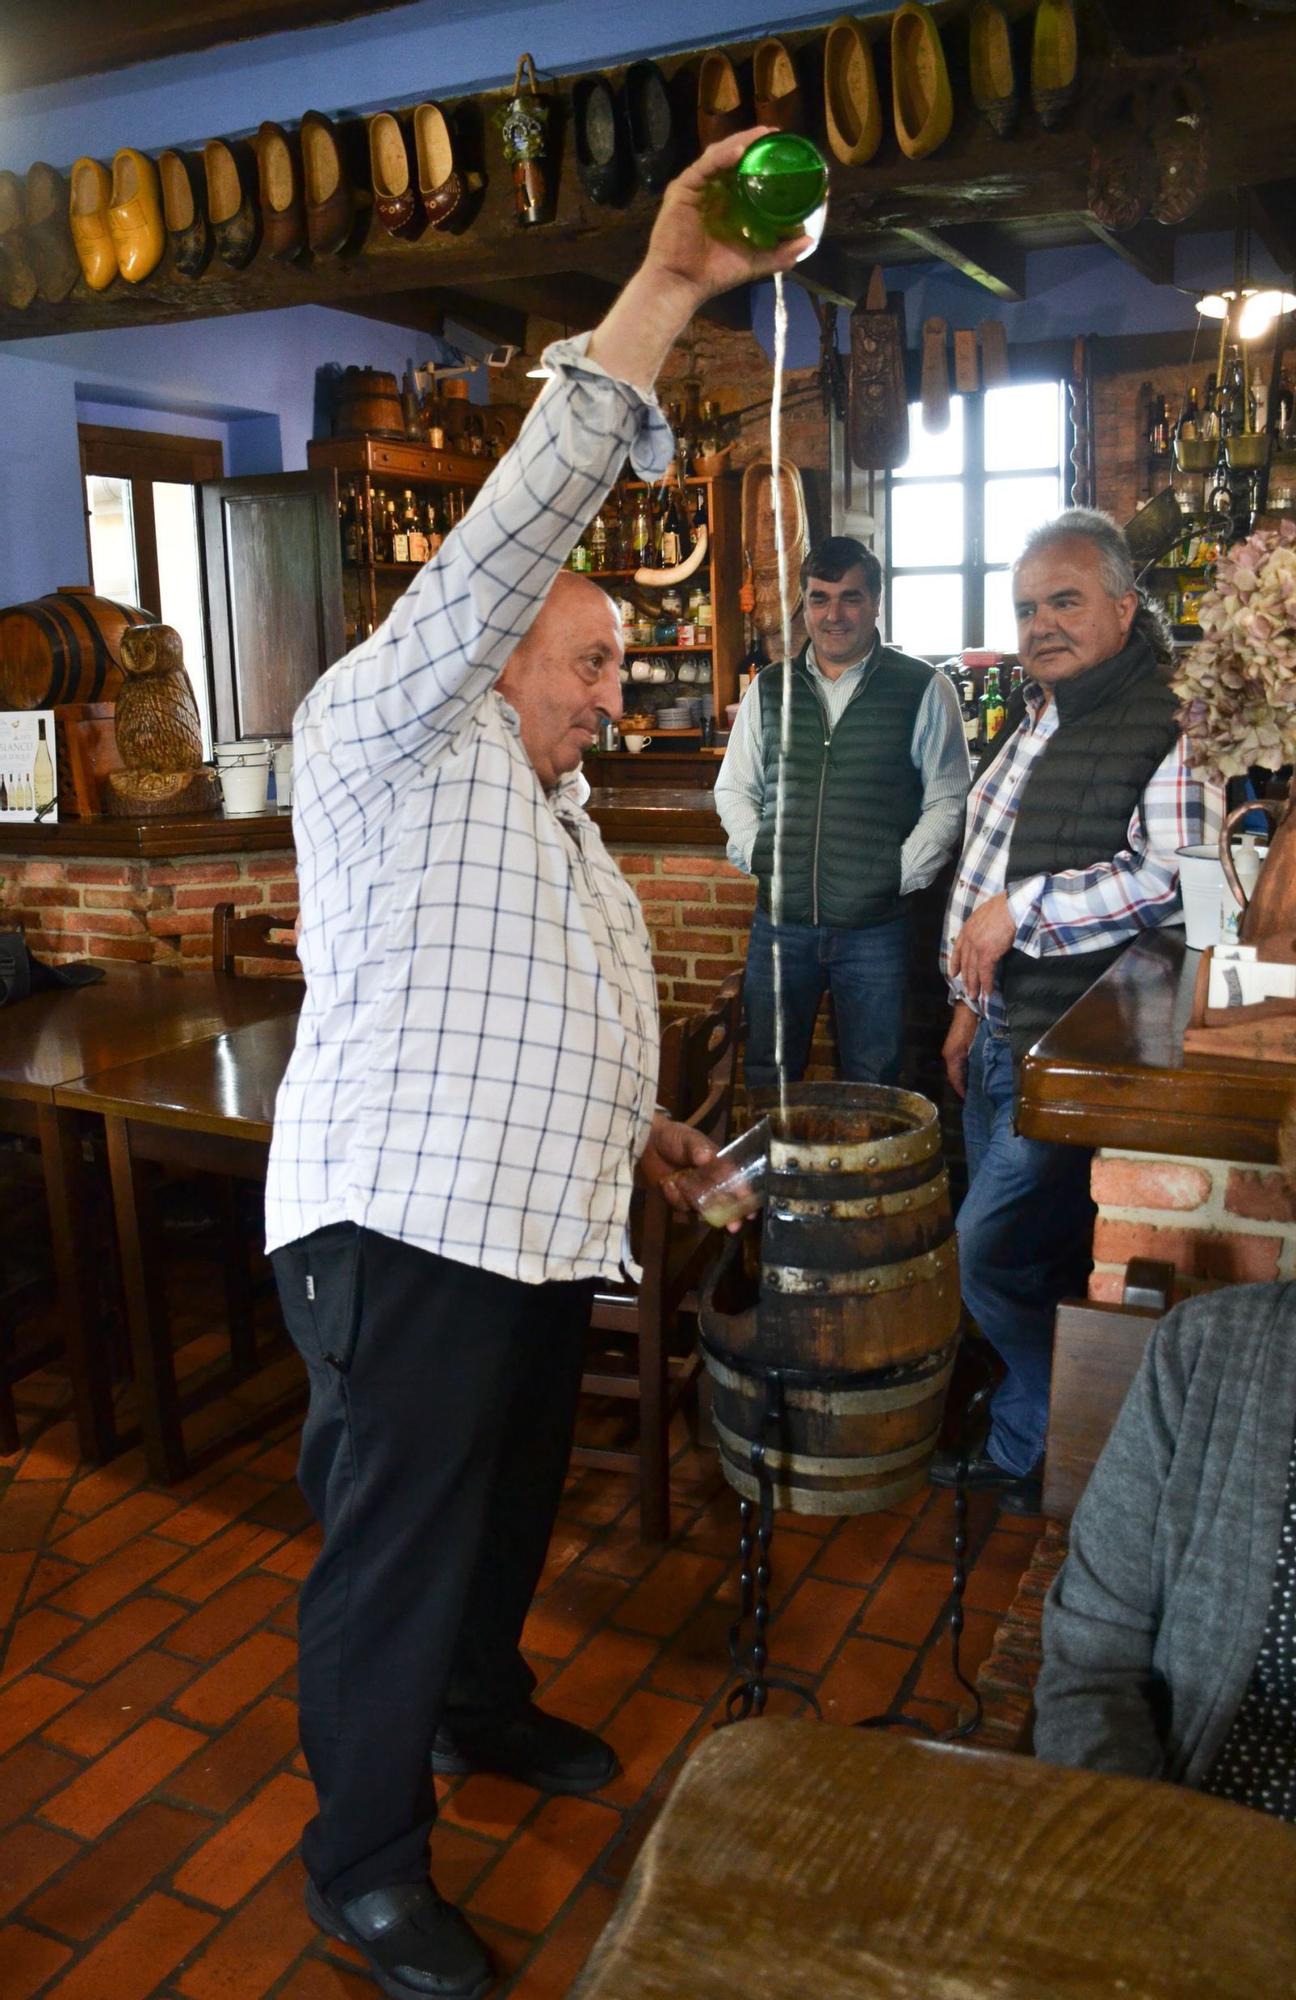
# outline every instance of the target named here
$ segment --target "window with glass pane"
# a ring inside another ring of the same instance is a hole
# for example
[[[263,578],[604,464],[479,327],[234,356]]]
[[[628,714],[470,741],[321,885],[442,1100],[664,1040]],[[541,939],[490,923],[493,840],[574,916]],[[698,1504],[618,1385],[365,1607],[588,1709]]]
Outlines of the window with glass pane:
[[[1011,603],[1011,568],[1031,530],[1058,513],[1066,504],[1065,477],[1067,445],[1065,396],[1060,382],[1021,384],[951,399],[949,427],[935,434],[923,430],[921,404],[911,405],[909,458],[887,477],[887,636],[907,651],[945,658],[965,648],[985,646],[1006,652],[1015,650],[1016,632]]]
[[[85,480],[94,586],[100,595],[132,605],[139,598],[131,483],[127,478],[92,476]]]

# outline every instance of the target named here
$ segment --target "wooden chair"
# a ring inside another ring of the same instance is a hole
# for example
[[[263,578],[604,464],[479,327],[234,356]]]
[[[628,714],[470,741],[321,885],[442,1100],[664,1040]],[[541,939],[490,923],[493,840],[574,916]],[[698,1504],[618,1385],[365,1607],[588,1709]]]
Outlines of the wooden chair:
[[[291,923],[282,916],[263,912],[237,914],[233,903],[220,903],[213,908],[212,945],[212,969],[217,975],[237,976],[236,960],[248,958],[297,962],[297,950],[291,942],[270,937],[272,932],[291,930]]]
[[[572,1462],[607,1469],[639,1472],[641,1533],[646,1541],[664,1541],[670,1532],[669,1429],[672,1416],[700,1372],[700,1358],[691,1342],[688,1354],[671,1353],[671,1337],[682,1314],[694,1309],[699,1278],[718,1244],[717,1233],[698,1219],[679,1217],[656,1190],[645,1190],[636,1200],[632,1232],[643,1274],[640,1284],[601,1288],[596,1296],[591,1330],[611,1338],[594,1346],[581,1386],[586,1393],[638,1401],[638,1442],[625,1449],[576,1443]],[[662,1037],[659,1099],[671,1112],[723,1147],[729,1137],[741,1006],[741,973],[727,978],[707,1012],[669,1024]]]
[[[995,1634],[993,1647],[976,1675],[985,1715],[976,1742],[1019,1751],[1029,1751],[1033,1724],[1033,1688],[1041,1661],[1041,1621],[1044,1598],[1066,1555],[1069,1523],[1138,1369],[1152,1331],[1169,1306],[1175,1272],[1171,1265],[1138,1258],[1128,1265],[1120,1305],[1064,1301],[1057,1312],[1042,1502],[1046,1527],[1034,1549],[1013,1602]]]

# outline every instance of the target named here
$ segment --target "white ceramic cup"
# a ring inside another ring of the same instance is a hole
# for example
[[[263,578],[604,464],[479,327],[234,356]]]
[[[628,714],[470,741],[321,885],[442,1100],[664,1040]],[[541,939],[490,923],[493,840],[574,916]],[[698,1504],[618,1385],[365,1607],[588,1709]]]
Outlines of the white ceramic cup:
[[[273,753],[273,764],[277,805],[281,809],[289,808],[291,804],[293,773],[293,746],[290,740],[275,745]]]
[[[641,753],[652,740],[651,735],[636,733],[623,735],[623,741],[627,750],[634,754]]]
[[[654,663],[651,669],[651,681],[656,684],[665,684],[670,678],[670,668],[664,663]]]
[[[632,664],[630,671],[632,680],[637,683],[648,682],[652,677],[652,667],[651,662],[645,659],[635,659]]]
[[[225,812],[230,816],[246,816],[264,812],[266,808],[271,760],[270,746],[263,740],[214,745],[214,757],[219,773]]]
[[[1190,949],[1202,950],[1221,942],[1221,897],[1227,884],[1216,844],[1209,844],[1178,849],[1186,942]]]

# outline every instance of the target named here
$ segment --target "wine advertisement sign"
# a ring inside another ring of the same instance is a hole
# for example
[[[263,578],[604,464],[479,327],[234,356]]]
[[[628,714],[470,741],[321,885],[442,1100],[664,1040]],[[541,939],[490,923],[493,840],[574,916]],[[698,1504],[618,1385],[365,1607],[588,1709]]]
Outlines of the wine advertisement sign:
[[[0,822],[55,822],[58,817],[54,711],[22,711],[0,711]]]

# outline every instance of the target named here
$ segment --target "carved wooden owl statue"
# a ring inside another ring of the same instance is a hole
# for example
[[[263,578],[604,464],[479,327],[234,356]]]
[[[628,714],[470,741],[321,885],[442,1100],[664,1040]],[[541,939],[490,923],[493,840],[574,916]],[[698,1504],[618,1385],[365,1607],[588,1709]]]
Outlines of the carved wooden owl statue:
[[[120,815],[135,813],[147,817],[210,809],[217,802],[213,775],[204,769],[201,727],[195,698],[183,660],[182,640],[177,630],[164,624],[150,624],[128,629],[120,642],[120,661],[125,679],[116,701],[115,734],[125,769],[111,773],[106,780],[108,811]]]

